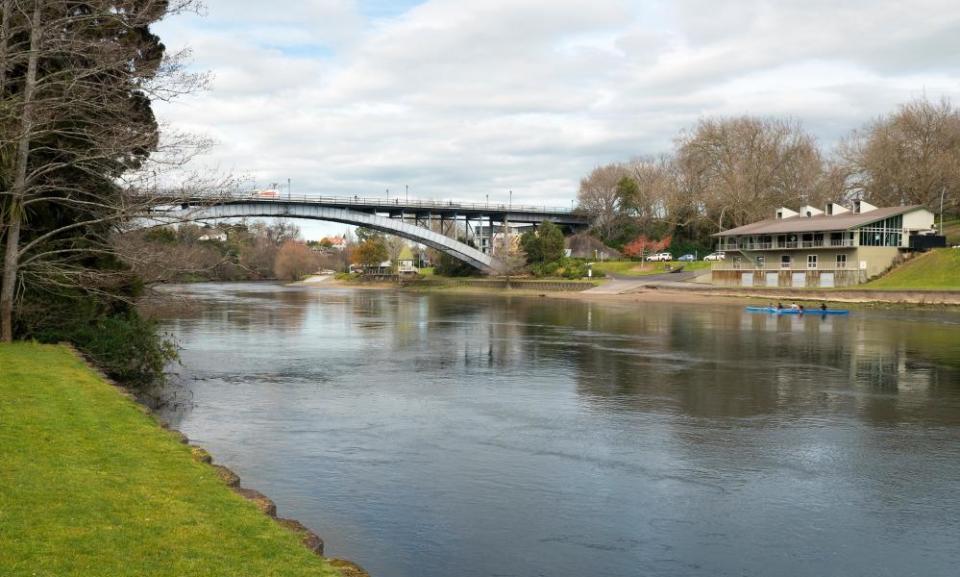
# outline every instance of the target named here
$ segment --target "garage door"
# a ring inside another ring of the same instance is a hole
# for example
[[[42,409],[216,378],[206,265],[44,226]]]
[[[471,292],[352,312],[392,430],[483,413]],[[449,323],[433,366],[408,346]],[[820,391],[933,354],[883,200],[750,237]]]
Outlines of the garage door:
[[[820,275],[820,288],[833,288],[835,285],[835,274],[831,272],[831,273],[822,272]]]
[[[778,287],[779,283],[779,273],[771,273],[767,272],[766,275],[766,287]]]
[[[752,287],[754,283],[754,273],[743,273],[741,277],[741,286],[748,287]]]
[[[806,287],[806,273],[802,272],[796,272],[792,274],[792,287]]]

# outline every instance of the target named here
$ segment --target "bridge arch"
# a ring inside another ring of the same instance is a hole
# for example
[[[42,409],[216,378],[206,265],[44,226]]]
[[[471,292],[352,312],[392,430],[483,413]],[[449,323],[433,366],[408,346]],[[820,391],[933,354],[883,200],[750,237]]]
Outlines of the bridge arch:
[[[251,200],[209,205],[185,206],[181,211],[191,220],[268,217],[319,220],[360,226],[407,239],[433,248],[469,264],[489,274],[496,274],[503,270],[502,263],[497,259],[469,245],[425,228],[392,218],[343,208],[314,204],[282,203]]]

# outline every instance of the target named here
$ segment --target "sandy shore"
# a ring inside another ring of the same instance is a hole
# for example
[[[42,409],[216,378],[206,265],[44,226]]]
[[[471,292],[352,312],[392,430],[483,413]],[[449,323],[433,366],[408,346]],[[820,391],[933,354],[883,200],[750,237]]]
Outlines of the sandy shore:
[[[804,302],[887,306],[928,307],[960,307],[960,291],[883,291],[873,290],[781,291],[747,291],[725,288],[692,285],[688,288],[643,286],[622,294],[609,294],[587,291],[546,291],[515,289],[510,290],[472,287],[418,287],[411,285],[400,287],[394,284],[376,283],[354,283],[332,280],[321,284],[327,287],[344,287],[380,290],[388,289],[435,293],[520,296],[602,302],[643,302],[685,304],[758,304]]]
[[[740,303],[749,304],[781,302],[785,303],[798,302],[822,302],[842,304],[875,305],[888,306],[892,305],[913,306],[960,307],[960,292],[929,291],[856,291],[852,290],[796,292],[756,292],[709,288],[699,289],[644,288],[629,293],[609,295],[585,292],[561,294],[553,293],[545,295],[549,298],[570,298],[580,300],[620,302],[646,302],[720,304]]]

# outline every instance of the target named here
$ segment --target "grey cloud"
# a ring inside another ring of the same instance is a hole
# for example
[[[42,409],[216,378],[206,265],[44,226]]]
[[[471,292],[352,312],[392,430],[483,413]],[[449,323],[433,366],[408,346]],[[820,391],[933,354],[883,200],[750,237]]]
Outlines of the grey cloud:
[[[431,0],[392,18],[366,22],[353,1],[289,3],[265,16],[259,2],[215,0],[207,20],[172,21],[159,31],[169,45],[193,44],[198,67],[212,69],[218,76],[213,92],[174,106],[157,105],[162,119],[216,136],[221,144],[207,162],[254,174],[261,184],[293,178],[297,190],[331,194],[400,194],[405,183],[419,197],[495,198],[512,188],[517,199],[565,204],[575,193],[580,177],[596,165],[665,151],[679,132],[707,114],[783,115],[799,119],[827,145],[898,103],[919,95],[960,97],[957,78],[960,6],[944,1],[895,2],[761,1],[719,3],[697,0],[649,2],[556,0],[552,2],[525,0]],[[282,44],[334,45],[333,55],[321,58],[293,57],[276,48]]]

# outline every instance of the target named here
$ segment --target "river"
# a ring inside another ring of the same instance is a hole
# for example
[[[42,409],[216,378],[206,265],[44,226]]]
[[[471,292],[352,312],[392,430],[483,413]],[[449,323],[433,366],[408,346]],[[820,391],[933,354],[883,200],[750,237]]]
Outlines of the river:
[[[254,487],[275,499],[281,515],[297,518],[325,538],[328,555],[353,559],[377,577],[845,576],[955,576],[960,560],[960,315],[955,313],[881,310],[856,311],[850,318],[780,317],[744,313],[742,305],[682,305],[595,302],[521,297],[425,294],[252,283],[182,285],[165,289],[199,300],[162,322],[184,349],[166,418]]]

